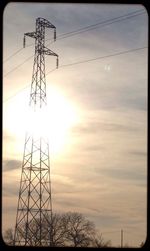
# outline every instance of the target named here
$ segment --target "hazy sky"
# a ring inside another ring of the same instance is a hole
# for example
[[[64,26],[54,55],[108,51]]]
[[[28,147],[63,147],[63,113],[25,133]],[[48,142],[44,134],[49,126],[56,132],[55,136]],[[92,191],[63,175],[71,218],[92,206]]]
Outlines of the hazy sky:
[[[23,153],[26,119],[25,111],[28,106],[33,63],[33,57],[23,64],[25,60],[34,54],[34,44],[23,49],[23,33],[35,31],[35,18],[44,17],[56,26],[58,40],[46,46],[59,55],[60,68],[54,71],[46,76],[47,86],[47,96],[51,109],[47,115],[47,119],[54,121],[51,145],[51,164],[52,198],[53,210],[58,212],[73,211],[81,212],[94,222],[99,230],[103,233],[103,238],[112,240],[112,245],[120,245],[120,230],[124,229],[124,242],[132,246],[139,244],[146,239],[147,181],[147,48],[120,55],[65,67],[61,67],[63,65],[118,53],[142,47],[146,47],[148,43],[148,14],[142,5],[76,4],[55,4],[11,3],[6,6],[3,18],[4,63],[3,68],[4,77],[3,84],[3,217],[3,230],[9,227],[14,228],[16,214]],[[59,40],[59,35],[101,22],[140,10],[142,14],[111,24],[103,26],[99,25],[94,29]],[[55,58],[46,55],[46,73],[55,68]],[[46,29],[46,39],[54,38],[51,30]],[[27,46],[35,42],[32,38],[27,37],[26,42]],[[10,56],[16,52],[14,56]]]

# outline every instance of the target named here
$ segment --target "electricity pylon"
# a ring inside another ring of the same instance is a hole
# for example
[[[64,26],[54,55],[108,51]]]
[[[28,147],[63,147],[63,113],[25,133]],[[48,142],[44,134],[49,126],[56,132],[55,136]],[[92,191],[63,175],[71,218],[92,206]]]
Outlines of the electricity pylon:
[[[51,191],[50,170],[49,143],[47,137],[43,136],[39,133],[34,134],[34,127],[33,131],[27,132],[25,138],[24,152],[23,156],[22,169],[18,202],[16,220],[14,239],[14,245],[33,246],[52,246],[52,229],[51,225],[52,221],[52,210]],[[30,108],[36,116],[38,116],[36,123],[40,123],[42,118],[40,116],[47,103],[46,96],[45,60],[45,55],[49,55],[56,56],[57,60],[57,68],[58,66],[58,55],[49,49],[45,47],[45,28],[49,28],[54,29],[54,40],[56,40],[56,27],[47,20],[40,17],[36,19],[36,31],[34,32],[25,33],[23,43],[25,48],[25,37],[28,36],[35,39],[35,52],[33,70],[30,97]],[[30,118],[27,124],[31,123]],[[45,225],[48,226],[45,232]],[[41,122],[45,124],[46,120]]]

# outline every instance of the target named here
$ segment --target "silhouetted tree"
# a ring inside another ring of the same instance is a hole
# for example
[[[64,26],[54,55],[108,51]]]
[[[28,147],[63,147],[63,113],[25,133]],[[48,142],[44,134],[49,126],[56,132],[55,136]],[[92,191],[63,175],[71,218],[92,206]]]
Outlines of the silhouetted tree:
[[[41,236],[43,246],[47,246],[49,242],[49,238],[47,234],[50,229],[51,242],[50,246],[57,247],[61,247],[65,246],[72,247],[97,247],[97,248],[110,246],[110,241],[105,242],[101,235],[98,234],[98,231],[96,231],[95,224],[84,217],[81,213],[73,212],[69,212],[61,214],[54,213],[52,217],[52,222],[49,217],[43,219],[41,225],[39,219],[32,220],[29,226],[28,237],[28,246],[40,246],[40,236]],[[9,245],[13,245],[13,238],[14,238],[12,229],[7,229],[4,235],[5,242]],[[25,238],[26,230],[25,223],[19,232],[21,238],[23,239]]]
[[[111,241],[110,240],[106,241],[104,239],[102,236],[102,234],[100,234],[99,235],[98,230],[95,235],[93,237],[92,243],[92,247],[99,248],[106,248],[111,246]]]
[[[65,246],[66,232],[66,227],[64,225],[64,215],[66,214],[59,214],[55,213],[54,215],[53,213],[51,226],[52,232],[51,230],[52,241],[51,245],[54,247],[58,247]]]
[[[90,246],[91,243],[94,235],[95,235],[95,227],[94,223],[88,220],[81,214],[76,212],[72,213],[73,212],[69,212],[65,214],[64,214],[62,218],[65,235],[65,240],[66,246],[77,247],[86,247]]]
[[[9,245],[13,245],[13,236],[14,234],[12,228],[10,228],[6,230],[4,234],[4,239],[8,246]]]

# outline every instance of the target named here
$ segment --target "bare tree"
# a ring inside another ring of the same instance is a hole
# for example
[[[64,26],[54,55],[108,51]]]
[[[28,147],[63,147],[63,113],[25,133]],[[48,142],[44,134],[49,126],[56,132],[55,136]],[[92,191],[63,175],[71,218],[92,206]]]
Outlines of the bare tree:
[[[52,246],[54,247],[58,247],[65,246],[65,241],[66,231],[66,227],[64,227],[64,215],[62,214],[63,215],[56,213],[54,215],[53,213],[51,226],[52,228],[52,233],[51,231],[52,237]]]
[[[104,239],[101,233],[100,235],[98,232],[98,230],[94,236],[93,235],[92,245],[93,247],[98,248],[106,248],[111,246],[111,241],[110,240],[106,241]]]
[[[69,212],[65,214],[64,214],[62,218],[64,229],[65,227],[65,240],[66,246],[77,247],[88,247],[92,241],[93,236],[95,233],[95,227],[94,223],[86,219],[82,214],[75,212]]]
[[[42,227],[40,224],[39,218],[31,222],[28,227],[28,235],[27,246],[39,246],[41,245],[39,236],[42,236],[42,246],[47,246],[50,242],[50,246],[57,247],[61,247],[65,246],[72,247],[97,247],[97,248],[110,246],[110,242],[105,242],[102,236],[98,234],[98,231],[96,231],[95,224],[84,217],[81,213],[73,212],[66,212],[68,213],[58,214],[56,213],[52,215],[52,221],[50,217],[42,219]],[[13,245],[13,233],[12,229],[8,229],[4,234],[4,238],[5,242],[9,245]],[[23,225],[19,232],[21,238],[25,240],[26,231],[26,227],[27,226]],[[48,237],[48,233],[50,229],[50,236]],[[47,238],[52,238],[48,240]]]
[[[3,236],[4,240],[7,244],[8,245],[13,245],[13,234],[14,236],[12,228],[10,228],[6,230]]]

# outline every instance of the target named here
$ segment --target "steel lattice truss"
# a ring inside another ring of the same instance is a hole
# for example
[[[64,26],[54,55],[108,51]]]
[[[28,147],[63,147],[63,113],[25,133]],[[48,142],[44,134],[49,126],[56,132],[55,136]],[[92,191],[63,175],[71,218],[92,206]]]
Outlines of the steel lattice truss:
[[[52,242],[52,237],[51,233],[52,229],[51,225],[52,219],[51,185],[50,180],[50,170],[49,147],[49,143],[47,138],[27,132],[25,139],[24,151],[20,186],[18,203],[14,238],[14,245],[37,246],[51,246]],[[46,105],[46,90],[45,67],[45,54],[48,55],[56,56],[58,61],[58,55],[53,52],[44,46],[45,42],[45,27],[54,29],[54,39],[56,39],[56,28],[48,21],[42,18],[36,18],[36,32],[25,33],[24,40],[24,47],[25,45],[25,36],[29,36],[35,39],[35,51],[30,98],[30,105],[32,110],[36,113]],[[43,123],[47,123],[44,120]]]

